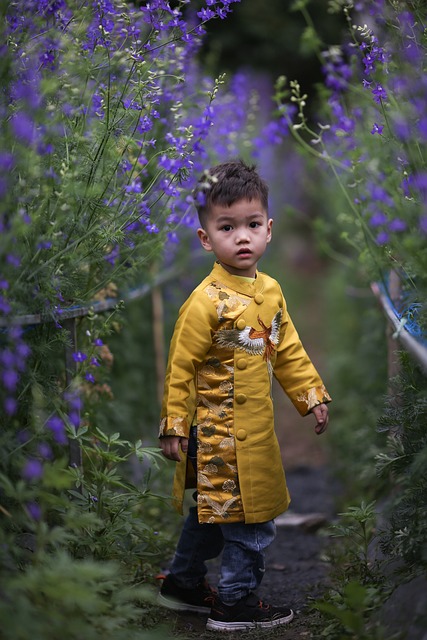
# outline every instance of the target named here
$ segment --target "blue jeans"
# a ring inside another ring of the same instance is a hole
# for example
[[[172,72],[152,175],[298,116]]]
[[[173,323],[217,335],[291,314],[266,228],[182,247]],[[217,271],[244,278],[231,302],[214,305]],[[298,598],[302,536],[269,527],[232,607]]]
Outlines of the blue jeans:
[[[185,588],[193,588],[206,577],[207,570],[206,561],[219,556],[222,550],[221,566],[218,587],[218,594],[222,602],[230,605],[259,587],[265,572],[265,550],[275,538],[276,527],[274,521],[252,524],[241,522],[221,524],[199,524],[197,516],[197,507],[191,507],[183,527],[170,570],[178,584]],[[196,466],[197,451],[196,428],[193,427],[190,435],[188,455],[194,467]]]

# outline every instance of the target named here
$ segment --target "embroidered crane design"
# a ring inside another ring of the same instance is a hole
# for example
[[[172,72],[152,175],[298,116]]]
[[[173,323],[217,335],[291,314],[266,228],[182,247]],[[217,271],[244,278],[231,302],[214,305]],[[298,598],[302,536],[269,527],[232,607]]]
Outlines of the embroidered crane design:
[[[271,357],[278,343],[282,316],[282,310],[280,309],[273,318],[270,328],[261,319],[259,315],[257,319],[262,330],[247,326],[243,330],[235,329],[225,329],[221,330],[216,334],[215,339],[217,343],[220,347],[240,349],[251,355],[263,355],[264,360],[270,363]]]

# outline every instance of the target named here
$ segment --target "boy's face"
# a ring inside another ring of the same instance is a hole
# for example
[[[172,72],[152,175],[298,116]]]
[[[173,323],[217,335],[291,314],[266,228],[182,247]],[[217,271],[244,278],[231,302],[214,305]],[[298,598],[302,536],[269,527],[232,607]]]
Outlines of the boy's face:
[[[204,229],[199,228],[197,233],[203,248],[207,251],[212,251],[220,263],[230,274],[250,277],[255,277],[258,261],[264,253],[267,245],[271,239],[272,220],[268,218],[267,213],[259,200],[248,200],[244,199],[236,202],[230,206],[213,205],[207,215],[207,221]]]

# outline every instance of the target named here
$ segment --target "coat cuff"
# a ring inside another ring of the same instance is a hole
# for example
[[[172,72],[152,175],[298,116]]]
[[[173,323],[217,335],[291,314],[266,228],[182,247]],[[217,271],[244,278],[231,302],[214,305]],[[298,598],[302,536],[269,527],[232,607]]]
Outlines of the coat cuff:
[[[171,436],[188,437],[189,430],[188,425],[188,421],[186,417],[180,417],[166,416],[161,420],[160,424],[159,433],[159,437],[167,436]]]
[[[324,385],[319,386],[311,388],[307,391],[297,396],[294,402],[295,405],[300,414],[303,416],[307,415],[314,407],[322,403],[326,403],[331,402],[331,398],[326,389]]]

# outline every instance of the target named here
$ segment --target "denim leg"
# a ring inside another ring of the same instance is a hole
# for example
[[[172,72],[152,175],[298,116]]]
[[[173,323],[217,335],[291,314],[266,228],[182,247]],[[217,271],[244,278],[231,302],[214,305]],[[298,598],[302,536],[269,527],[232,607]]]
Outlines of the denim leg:
[[[261,583],[265,570],[265,550],[275,538],[276,528],[274,520],[255,524],[233,523],[220,525],[224,539],[224,548],[222,557],[221,570],[218,588],[219,597],[224,603],[230,605],[249,594],[249,592],[257,589]]]
[[[180,536],[170,570],[179,585],[184,588],[193,588],[205,578],[207,571],[206,561],[216,557],[221,553],[223,546],[223,537],[220,525],[214,524],[199,524],[197,514],[197,507],[191,507]]]
[[[206,561],[220,555],[224,542],[220,524],[199,524],[197,514],[197,507],[191,507],[182,529],[170,570],[179,586],[186,588],[193,588],[205,578],[207,571]],[[192,427],[189,440],[188,457],[196,471],[197,450],[196,427]]]

